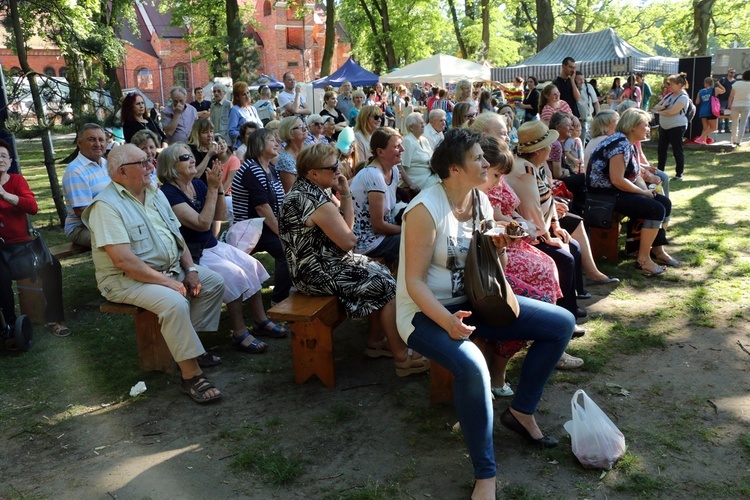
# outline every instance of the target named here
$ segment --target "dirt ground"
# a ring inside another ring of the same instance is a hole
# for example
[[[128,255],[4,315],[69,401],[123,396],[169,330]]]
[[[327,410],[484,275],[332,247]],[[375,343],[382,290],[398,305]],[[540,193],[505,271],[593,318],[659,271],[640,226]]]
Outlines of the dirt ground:
[[[200,407],[178,392],[174,378],[159,374],[143,374],[148,388],[144,396],[110,405],[104,400],[75,411],[66,407],[65,395],[58,395],[38,417],[37,429],[6,421],[3,427],[1,496],[9,498],[435,498],[469,498],[472,471],[463,440],[449,429],[456,422],[452,405],[430,406],[428,375],[397,378],[390,359],[368,360],[363,355],[365,323],[347,321],[335,331],[337,387],[329,390],[316,380],[297,386],[292,379],[290,339],[271,341],[271,352],[258,356],[241,356],[219,339],[208,337],[203,340],[225,359],[223,364],[206,372],[226,392],[222,403]],[[748,482],[748,452],[736,444],[750,422],[747,370],[750,357],[736,342],[750,345],[750,330],[744,320],[733,328],[677,328],[665,347],[616,356],[601,373],[556,373],[545,392],[538,417],[542,429],[562,439],[559,448],[548,452],[531,448],[496,422],[495,439],[500,497],[600,498],[729,496],[733,483]],[[570,397],[582,387],[620,427],[642,473],[643,485],[620,468],[607,472],[585,470],[577,463],[562,425],[570,418]],[[301,460],[304,471],[288,485],[278,486],[261,469],[238,470],[231,465],[244,449],[276,450]],[[596,295],[588,308],[594,317],[617,306],[617,299]],[[495,401],[497,417],[510,401]],[[355,495],[366,487],[372,496]]]

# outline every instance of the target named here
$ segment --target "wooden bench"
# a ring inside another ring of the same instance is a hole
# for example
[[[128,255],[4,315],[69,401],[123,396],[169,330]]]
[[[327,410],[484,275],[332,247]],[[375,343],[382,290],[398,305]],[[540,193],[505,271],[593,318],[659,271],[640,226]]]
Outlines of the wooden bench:
[[[156,314],[133,305],[108,302],[108,301],[99,306],[102,313],[133,315],[135,319],[135,327],[138,352],[141,368],[145,371],[157,371],[171,374],[175,372],[175,362],[160,331],[160,325]]]
[[[288,298],[269,309],[266,314],[271,318],[291,323],[292,350],[294,366],[294,381],[299,384],[306,382],[311,376],[316,375],[326,387],[333,388],[335,384],[333,349],[333,329],[346,319],[347,315],[343,306],[335,296],[309,296],[295,291]]]
[[[612,226],[608,229],[593,228],[589,228],[589,237],[592,254],[594,259],[602,257],[606,258],[610,263],[614,264],[618,263],[619,242],[619,237],[621,230],[621,223],[623,216],[618,213],[614,213]]]
[[[69,242],[58,245],[49,248],[51,254],[59,260],[80,254],[86,253],[91,251],[91,249],[87,247],[75,244],[76,243]]]
[[[433,360],[431,360],[430,375],[430,403],[453,403],[454,399],[454,388],[455,378],[453,374],[447,369]],[[493,346],[491,342],[479,337],[472,337],[472,341],[480,348],[488,362],[490,361],[493,353]]]

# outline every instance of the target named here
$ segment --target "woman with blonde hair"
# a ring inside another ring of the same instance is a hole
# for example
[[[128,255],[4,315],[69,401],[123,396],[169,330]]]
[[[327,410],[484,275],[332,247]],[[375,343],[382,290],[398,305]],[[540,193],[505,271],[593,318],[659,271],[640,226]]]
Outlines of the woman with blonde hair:
[[[297,177],[296,164],[296,159],[308,138],[307,128],[298,116],[294,115],[283,118],[280,123],[278,130],[278,134],[281,141],[287,145],[280,151],[276,163],[276,169],[279,173],[284,192],[288,193]]]
[[[365,161],[371,156],[370,145],[370,140],[373,133],[376,129],[382,125],[383,114],[378,106],[363,106],[359,114],[356,119],[356,123],[354,128],[356,141],[357,155],[360,161]]]
[[[194,122],[187,143],[196,161],[196,177],[205,181],[205,172],[207,168],[216,157],[217,145],[213,138],[214,129],[213,124],[209,118],[200,118]]]
[[[460,80],[456,83],[454,101],[457,104],[463,102],[471,104],[476,105],[472,98],[472,84],[467,80]]]
[[[365,102],[366,98],[365,94],[360,88],[352,92],[352,98],[353,106],[349,112],[348,118],[350,126],[354,127],[356,123],[356,118]]]
[[[324,117],[328,116],[332,118],[334,123],[334,133],[332,139],[334,143],[338,138],[339,132],[348,125],[348,120],[336,107],[338,100],[338,94],[334,91],[329,91],[324,94],[324,109],[320,112],[320,116]]]
[[[459,102],[454,105],[453,111],[452,128],[469,128],[474,122],[477,116],[477,108],[473,104],[465,102]]]

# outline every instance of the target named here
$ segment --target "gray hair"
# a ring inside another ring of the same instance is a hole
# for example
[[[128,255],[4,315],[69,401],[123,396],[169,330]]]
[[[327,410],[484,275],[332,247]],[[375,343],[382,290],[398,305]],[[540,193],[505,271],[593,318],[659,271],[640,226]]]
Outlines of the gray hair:
[[[178,92],[182,93],[187,99],[188,93],[184,87],[179,86],[175,86],[170,89],[169,93],[171,98],[174,98],[174,92]]]
[[[131,153],[134,148],[137,153],[143,154],[141,150],[137,148],[134,144],[123,144],[125,145],[116,146],[111,149],[108,155],[107,162],[107,170],[110,178],[114,178],[117,171],[123,164],[127,162],[129,154]]]
[[[135,133],[132,137],[130,143],[138,147],[142,146],[149,139],[153,141],[155,146],[160,147],[160,143],[159,138],[156,133],[148,129],[144,129]]]
[[[188,152],[192,152],[190,148],[186,143],[176,142],[164,149],[157,157],[157,176],[164,185],[172,182],[179,176],[176,168],[176,164],[179,160],[178,158],[182,149],[186,149]]]
[[[318,114],[314,113],[314,114],[309,115],[306,120],[306,124],[309,128],[314,122],[319,121],[320,121],[321,117],[320,114]]]
[[[421,119],[423,122],[422,113],[416,112],[411,112],[407,117],[405,121],[405,128],[410,132],[413,125],[417,124]]]
[[[222,83],[221,82],[217,82],[213,84],[212,90],[214,89],[218,89],[220,90],[226,95],[228,91],[227,87]]]
[[[78,132],[77,137],[78,138],[80,138],[85,131],[95,129],[99,130],[106,134],[106,132],[104,128],[100,125],[96,123],[91,123],[91,122],[83,125]]]
[[[572,125],[572,119],[570,114],[558,111],[554,113],[550,119],[549,128],[551,130],[555,129],[562,124],[565,119],[570,120]]]
[[[441,118],[446,118],[446,113],[443,109],[437,108],[435,108],[430,111],[428,115],[428,121],[432,121],[434,119],[438,118],[443,119]],[[476,124],[476,119],[475,122]]]

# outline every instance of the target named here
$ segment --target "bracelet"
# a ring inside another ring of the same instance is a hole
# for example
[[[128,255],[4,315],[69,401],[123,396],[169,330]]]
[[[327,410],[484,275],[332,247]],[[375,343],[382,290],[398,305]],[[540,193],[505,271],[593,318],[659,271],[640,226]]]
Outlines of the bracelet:
[[[198,272],[197,268],[194,266],[192,266],[185,270],[185,274],[192,272]]]
[[[341,194],[340,197],[342,200],[347,199],[351,199],[353,197],[351,193],[347,193],[345,194]]]
[[[225,196],[225,192],[221,191],[223,192],[219,192],[216,194],[220,195]]]

